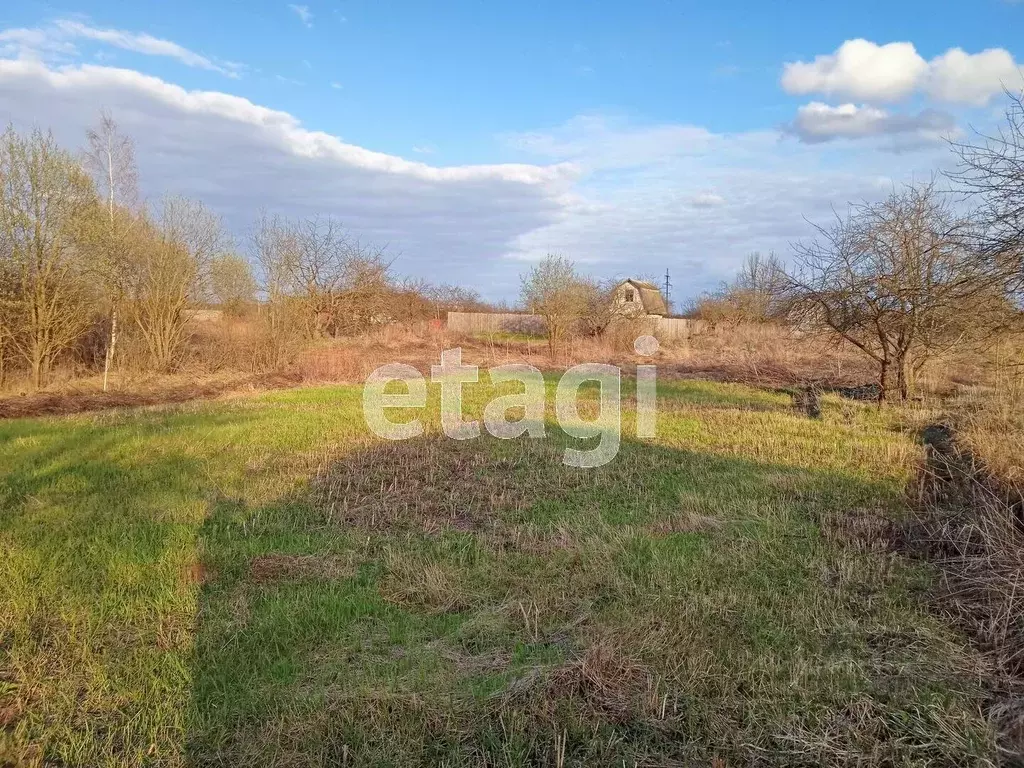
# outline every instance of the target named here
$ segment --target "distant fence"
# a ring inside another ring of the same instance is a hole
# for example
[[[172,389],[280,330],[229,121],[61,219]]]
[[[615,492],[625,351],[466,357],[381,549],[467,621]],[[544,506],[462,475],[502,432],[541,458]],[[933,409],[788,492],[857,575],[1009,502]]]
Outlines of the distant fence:
[[[515,313],[449,312],[447,316],[447,326],[449,330],[466,333],[496,333],[501,332],[540,335],[544,334],[544,322],[542,317],[533,314]],[[678,318],[648,317],[643,319],[648,331],[665,340],[673,340],[686,339],[704,330],[704,324],[700,321]]]
[[[656,335],[665,339],[686,339],[703,332],[706,328],[702,321],[683,318],[663,318],[658,319],[656,324],[655,331]]]

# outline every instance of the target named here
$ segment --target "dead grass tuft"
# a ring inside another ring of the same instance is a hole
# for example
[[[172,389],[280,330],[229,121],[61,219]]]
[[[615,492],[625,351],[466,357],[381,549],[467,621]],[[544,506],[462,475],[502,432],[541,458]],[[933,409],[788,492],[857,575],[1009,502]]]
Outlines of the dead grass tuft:
[[[548,667],[532,666],[523,671],[493,697],[496,712],[515,711],[528,711],[536,723],[557,723],[564,714],[563,708],[567,706],[585,719],[594,719],[621,724],[663,716],[663,699],[659,696],[657,679],[650,668],[629,654],[612,639],[600,638],[564,663]]]
[[[379,584],[379,592],[384,599],[399,605],[436,614],[449,613],[464,610],[472,605],[473,597],[464,574],[454,566],[447,563],[433,562],[411,553],[403,553],[389,549],[383,559],[385,573]]]
[[[891,518],[878,510],[862,508],[851,510],[828,510],[818,517],[823,536],[826,540],[860,552],[885,553],[892,549],[897,539],[897,527]]]
[[[553,671],[548,680],[547,695],[579,700],[587,709],[615,722],[626,722],[649,713],[651,700],[657,701],[657,681],[650,669],[609,640],[601,640],[588,647],[583,654]]]
[[[704,514],[696,509],[688,497],[681,495],[680,500],[680,509],[677,513],[669,515],[658,520],[649,527],[650,531],[657,534],[664,535],[683,533],[708,533],[719,530],[725,525],[726,521],[718,517]]]
[[[487,440],[455,441],[443,437],[387,443],[328,464],[319,473],[313,485],[314,501],[324,512],[329,523],[341,523],[375,529],[385,528],[416,529],[432,533],[444,530],[477,531],[492,528],[499,512],[521,512],[529,507],[537,496],[537,483],[531,484],[529,474],[541,459],[537,453],[551,454],[550,460],[557,466],[554,449],[540,441],[520,441],[509,455],[494,456]]]
[[[249,565],[249,576],[252,581],[262,584],[291,580],[335,581],[349,578],[356,572],[353,566],[347,559],[331,556],[309,555],[293,555],[273,553],[252,558]]]

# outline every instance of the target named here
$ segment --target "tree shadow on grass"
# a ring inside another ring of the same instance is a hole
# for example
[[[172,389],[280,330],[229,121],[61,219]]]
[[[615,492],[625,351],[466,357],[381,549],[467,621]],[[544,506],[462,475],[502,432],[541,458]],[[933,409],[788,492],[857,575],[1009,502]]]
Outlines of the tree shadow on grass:
[[[0,763],[90,765],[140,764],[158,754],[171,755],[178,748],[188,699],[188,663],[193,637],[198,532],[204,515],[204,462],[177,450],[147,456],[130,442],[142,426],[125,433],[88,422],[5,422],[0,429],[3,467],[0,499],[0,709],[6,714],[0,728]]]
[[[732,763],[870,764],[975,762],[991,748],[967,654],[915,601],[921,575],[886,550],[879,531],[862,520],[881,520],[897,501],[891,482],[626,441],[616,461],[596,470],[576,470],[560,464],[562,441],[455,441],[428,436],[342,456],[293,493],[258,509],[228,498],[215,502],[200,534],[203,560],[211,575],[201,592],[192,665],[186,753],[190,765],[646,765]]]

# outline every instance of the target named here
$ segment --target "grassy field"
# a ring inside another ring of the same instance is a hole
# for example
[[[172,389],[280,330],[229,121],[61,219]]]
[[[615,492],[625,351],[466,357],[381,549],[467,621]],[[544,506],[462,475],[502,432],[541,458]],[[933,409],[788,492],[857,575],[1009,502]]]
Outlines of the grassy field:
[[[995,755],[975,659],[963,640],[923,608],[931,573],[887,551],[886,530],[904,511],[902,498],[920,447],[887,414],[827,398],[821,421],[794,413],[787,396],[738,386],[679,381],[661,384],[658,438],[637,442],[627,422],[619,458],[598,470],[571,469],[558,462],[567,439],[552,428],[549,440],[447,440],[432,430],[412,442],[380,444],[365,433],[357,387],[312,389],[146,410],[0,423],[0,762],[86,766],[553,765],[986,765]],[[470,393],[477,411],[491,392],[482,384]]]

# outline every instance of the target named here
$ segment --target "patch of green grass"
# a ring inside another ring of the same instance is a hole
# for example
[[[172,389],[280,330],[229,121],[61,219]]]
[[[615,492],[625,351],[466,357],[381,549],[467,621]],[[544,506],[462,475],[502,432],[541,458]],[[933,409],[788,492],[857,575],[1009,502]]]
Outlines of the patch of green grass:
[[[382,443],[365,434],[358,388],[297,389],[246,399],[93,416],[0,422],[0,758],[70,765],[586,765],[747,764],[983,764],[994,755],[974,659],[961,639],[926,612],[920,594],[930,575],[886,551],[880,529],[903,512],[903,491],[918,448],[875,409],[826,399],[821,421],[794,414],[786,395],[701,381],[663,383],[657,439],[635,440],[628,413],[620,455],[596,471],[562,466],[561,449],[573,442],[551,424],[545,441],[451,440],[439,436],[436,390],[432,387],[426,435],[404,444]],[[492,390],[484,383],[468,391],[469,409],[479,413]]]

